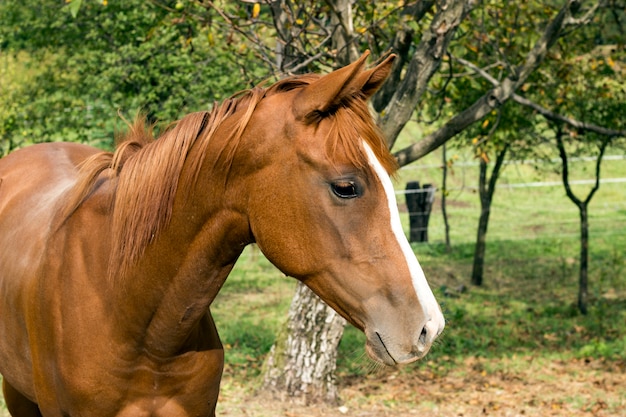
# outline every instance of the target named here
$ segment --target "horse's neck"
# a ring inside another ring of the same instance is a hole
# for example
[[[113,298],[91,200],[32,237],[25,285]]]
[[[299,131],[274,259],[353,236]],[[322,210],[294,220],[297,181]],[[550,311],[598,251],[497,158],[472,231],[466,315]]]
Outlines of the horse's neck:
[[[208,313],[208,308],[220,289],[245,245],[249,242],[248,227],[240,216],[227,211],[221,211],[213,213],[194,226],[192,219],[197,216],[184,209],[175,211],[171,223],[147,250],[137,266],[131,269],[128,276],[124,279],[126,283],[126,295],[135,305],[132,309],[142,309],[134,314],[142,316],[144,329],[139,332],[145,338],[142,343],[143,348],[155,354],[164,356],[178,354],[188,341],[190,335],[204,315]]]
[[[219,150],[228,135],[216,135],[210,140],[214,149],[203,151],[201,147],[192,148],[179,179],[179,184],[169,222],[146,248],[137,263],[129,268],[122,279],[124,288],[121,297],[125,299],[126,317],[138,317],[138,322],[129,330],[142,340],[138,340],[139,346],[158,355],[175,355],[183,349],[200,321],[208,312],[208,307],[219,291],[243,249],[252,239],[246,214],[245,199],[246,193],[238,188],[247,186],[243,174],[227,185],[222,171],[214,168],[213,155],[219,155]],[[195,171],[193,161],[203,160],[200,171]]]

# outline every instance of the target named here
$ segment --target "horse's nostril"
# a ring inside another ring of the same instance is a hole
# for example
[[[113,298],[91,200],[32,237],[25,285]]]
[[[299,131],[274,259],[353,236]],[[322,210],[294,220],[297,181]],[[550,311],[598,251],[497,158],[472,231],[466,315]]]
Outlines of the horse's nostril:
[[[419,342],[422,346],[426,344],[427,342],[427,328],[428,327],[424,326],[421,331],[421,333],[419,337]]]

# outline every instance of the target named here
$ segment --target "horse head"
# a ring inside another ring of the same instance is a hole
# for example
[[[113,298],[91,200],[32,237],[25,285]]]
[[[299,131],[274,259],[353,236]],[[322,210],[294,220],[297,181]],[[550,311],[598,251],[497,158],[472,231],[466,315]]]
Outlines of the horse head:
[[[393,61],[391,56],[370,70],[363,70],[367,54],[353,64],[323,76],[301,76],[275,85],[258,104],[244,133],[233,167],[246,166],[247,174],[236,192],[247,195],[247,213],[251,234],[266,257],[283,272],[300,280],[351,323],[366,333],[368,354],[375,360],[389,365],[412,362],[424,356],[444,327],[444,318],[419,264],[403,232],[390,176],[395,168],[395,163],[368,110],[367,101],[387,78]],[[243,154],[247,163],[236,163]]]

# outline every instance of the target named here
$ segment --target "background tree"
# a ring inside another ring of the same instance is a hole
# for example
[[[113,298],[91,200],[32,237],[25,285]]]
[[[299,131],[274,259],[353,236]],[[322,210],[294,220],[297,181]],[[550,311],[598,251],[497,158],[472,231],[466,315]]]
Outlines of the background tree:
[[[533,111],[526,115],[532,134],[526,135],[527,140],[523,157],[543,158],[546,140],[555,141],[562,164],[560,169],[566,193],[579,210],[580,216],[581,241],[578,302],[578,308],[583,313],[587,312],[588,274],[588,204],[600,185],[600,166],[605,149],[616,137],[625,136],[623,114],[626,110],[626,90],[622,81],[626,72],[620,64],[625,58],[624,42],[626,38],[624,24],[625,10],[606,6],[597,14],[595,20],[598,24],[582,27],[559,41],[557,50],[547,60],[545,69],[531,77],[521,90],[521,94],[513,94],[512,100]],[[597,155],[595,173],[595,184],[584,199],[579,199],[572,190],[569,179],[568,156],[567,147],[577,155]],[[487,71],[491,66],[485,65],[481,68],[463,58],[456,58],[459,63],[478,74],[494,86],[499,86],[499,81]],[[482,272],[475,259],[472,283],[482,282]],[[476,254],[481,246],[479,226]],[[549,129],[548,139],[542,134],[536,134]]]
[[[9,1],[0,3],[0,47],[6,66],[26,68],[30,79],[1,91],[0,133],[3,139],[3,150],[40,141],[62,140],[87,142],[102,147],[112,147],[113,139],[112,131],[120,124],[118,111],[131,119],[139,109],[152,121],[170,122],[189,112],[209,107],[212,103],[250,85],[240,71],[241,66],[225,52],[226,46],[221,34],[211,32],[172,7],[167,9],[139,0],[120,2],[83,1],[74,18],[65,2],[49,0],[43,2],[29,0],[24,2]],[[246,66],[248,73],[255,73],[254,60]]]
[[[626,137],[626,124],[623,115],[626,110],[626,88],[620,80],[624,79],[626,70],[615,63],[614,58],[623,57],[626,52],[616,44],[600,47],[596,47],[586,54],[576,55],[573,60],[577,65],[570,65],[571,59],[560,61],[563,69],[561,77],[571,81],[567,83],[561,82],[552,90],[556,97],[555,101],[559,113],[571,116],[558,118],[544,111],[544,117],[551,121],[550,125],[561,162],[561,174],[566,194],[579,210],[580,229],[579,282],[577,305],[582,314],[587,314],[588,307],[589,231],[589,204],[600,186],[601,163],[606,149],[620,137]],[[568,154],[576,156],[581,155],[591,155],[595,157],[594,182],[585,197],[578,197],[572,188]],[[613,128],[599,127],[596,123],[611,127]]]
[[[477,235],[474,254],[474,259],[471,278],[471,283],[475,285],[482,285],[485,260],[486,244],[486,239],[490,212],[497,181],[510,145],[509,143],[504,143],[501,148],[496,150],[496,158],[490,178],[488,174],[488,161],[485,154],[479,157],[479,178],[478,191],[481,209],[477,231]]]
[[[626,110],[626,88],[617,86],[626,74],[626,70],[616,66],[611,55],[606,55],[605,48],[596,48],[589,54],[576,56],[577,65],[569,70],[567,78],[579,81],[560,85],[556,91],[559,113],[573,115],[575,119],[585,120],[585,124],[570,118],[556,118],[546,112],[543,116],[552,121],[551,126],[554,133],[554,138],[561,162],[561,175],[566,194],[579,210],[580,232],[579,279],[577,306],[582,315],[588,313],[588,305],[589,233],[589,204],[600,186],[601,164],[606,149],[619,137],[626,137],[626,124],[623,115]],[[572,188],[568,160],[568,149],[575,155],[591,155],[595,156],[594,183],[584,198],[578,197]],[[600,123],[613,128],[600,127],[594,123]]]
[[[578,207],[580,218],[580,252],[579,285],[578,300],[577,304],[579,309],[583,314],[587,314],[588,296],[588,274],[589,252],[589,228],[588,207],[590,202],[594,195],[600,187],[600,169],[603,156],[610,139],[606,137],[599,141],[595,169],[595,182],[591,189],[585,198],[581,199],[573,192],[570,184],[568,159],[563,139],[564,135],[563,128],[559,125],[556,129],[556,141],[562,163],[562,179],[568,198]]]
[[[550,19],[552,11],[540,2],[527,2],[517,5],[514,11],[508,10],[504,2],[482,2],[473,11],[475,18],[466,20],[461,26],[463,34],[462,42],[451,46],[449,62],[451,76],[441,75],[439,83],[445,86],[444,101],[434,95],[433,100],[440,100],[445,110],[460,113],[479,100],[484,91],[492,87],[499,87],[499,83],[492,85],[478,74],[473,74],[472,68],[482,68],[501,81],[506,77],[515,74],[516,63],[524,61],[528,52],[526,44],[529,40],[529,34],[540,33],[542,23]],[[461,148],[470,147],[479,164],[478,193],[481,209],[478,222],[471,279],[473,285],[482,285],[483,281],[488,226],[492,203],[498,180],[506,158],[523,156],[532,145],[532,135],[525,134],[532,127],[527,119],[527,111],[515,105],[508,104],[496,108],[483,117],[482,123],[467,127],[454,143]],[[429,107],[429,117],[434,118],[442,109]],[[534,76],[530,73],[528,79]]]

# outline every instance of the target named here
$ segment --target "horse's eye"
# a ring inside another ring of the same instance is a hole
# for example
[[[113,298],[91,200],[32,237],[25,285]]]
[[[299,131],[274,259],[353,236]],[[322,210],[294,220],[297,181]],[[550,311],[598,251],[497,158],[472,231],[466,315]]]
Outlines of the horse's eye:
[[[358,197],[358,192],[357,187],[355,183],[351,181],[339,181],[331,184],[331,188],[334,194],[340,198],[345,199],[350,199]]]

